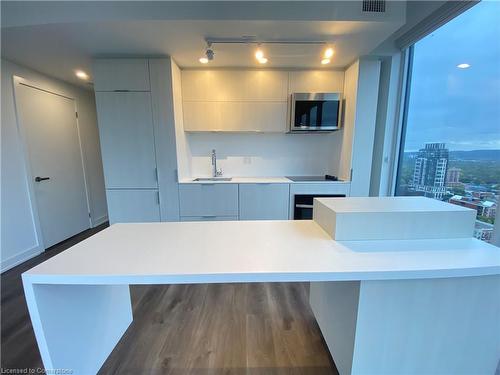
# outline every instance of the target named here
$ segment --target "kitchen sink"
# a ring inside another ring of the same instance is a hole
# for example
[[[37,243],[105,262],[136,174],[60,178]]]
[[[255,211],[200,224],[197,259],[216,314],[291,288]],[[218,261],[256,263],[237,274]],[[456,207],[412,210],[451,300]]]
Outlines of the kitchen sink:
[[[192,181],[197,181],[201,182],[206,181],[230,181],[233,179],[230,177],[211,177],[209,178],[196,178]]]

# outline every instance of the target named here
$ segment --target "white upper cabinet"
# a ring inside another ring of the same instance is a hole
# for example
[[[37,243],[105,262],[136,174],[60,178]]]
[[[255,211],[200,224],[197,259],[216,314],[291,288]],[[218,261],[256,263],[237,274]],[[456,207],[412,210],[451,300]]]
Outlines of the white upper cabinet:
[[[187,70],[182,72],[182,87],[184,122],[184,131],[252,132],[286,132],[288,73],[276,71],[202,70]]]
[[[156,162],[154,142],[154,135],[151,102],[151,94],[147,92],[96,92],[96,100],[101,148],[106,188],[157,188]]]
[[[212,102],[217,101],[282,101],[287,101],[288,73],[283,71],[243,70],[184,70],[182,73],[182,89],[183,101],[208,101]]]
[[[236,102],[192,102],[188,101],[183,103],[184,121],[184,131],[191,131],[244,132],[284,132],[286,129],[286,123],[287,107],[285,102],[244,102],[240,101]]]
[[[205,131],[218,132],[286,132],[288,127],[287,120],[288,105],[290,94],[296,92],[342,92],[344,81],[344,72],[327,70],[299,71],[240,70],[183,70],[182,75],[183,121],[185,131],[201,132]]]
[[[289,73],[289,89],[288,94],[297,93],[318,93],[341,92],[343,91],[344,81],[344,71],[318,70],[313,70],[311,71],[293,71]]]
[[[94,85],[95,91],[150,91],[149,66],[147,59],[99,59],[94,61],[93,65]]]

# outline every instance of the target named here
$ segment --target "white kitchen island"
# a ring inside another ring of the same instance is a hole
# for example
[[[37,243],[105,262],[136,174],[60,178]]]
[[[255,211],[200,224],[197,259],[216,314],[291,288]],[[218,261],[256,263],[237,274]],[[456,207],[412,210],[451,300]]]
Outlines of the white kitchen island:
[[[24,273],[23,280],[28,307],[45,369],[70,369],[79,374],[91,374],[97,372],[133,319],[129,291],[129,284],[275,282],[311,281],[311,305],[340,374],[386,374],[390,373],[421,374],[493,374],[500,356],[500,250],[470,237],[473,231],[465,224],[474,216],[461,207],[447,212],[448,205],[442,204],[450,220],[456,216],[465,229],[457,231],[454,226],[444,225],[441,232],[434,230],[433,238],[408,239],[408,232],[399,240],[397,234],[387,236],[391,239],[333,240],[325,215],[315,221],[246,221],[124,224],[116,224]],[[420,211],[430,215],[415,218],[415,226],[423,219],[432,227],[432,212],[443,211],[434,203],[420,197],[413,201],[396,200],[390,205],[381,205],[379,198],[344,198],[344,203],[351,201],[358,214],[367,215],[358,207],[378,201],[377,208],[367,216],[373,218],[376,212],[393,210],[407,214],[417,205]],[[329,199],[321,199],[328,210],[335,211]],[[370,229],[367,221],[358,230]],[[433,209],[425,210],[427,203]]]

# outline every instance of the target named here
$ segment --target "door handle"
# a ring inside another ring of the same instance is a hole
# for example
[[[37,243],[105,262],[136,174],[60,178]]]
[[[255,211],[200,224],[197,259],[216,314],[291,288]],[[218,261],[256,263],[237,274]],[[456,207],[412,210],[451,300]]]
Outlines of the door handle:
[[[38,182],[45,181],[43,180],[48,180],[51,178],[49,177],[41,177],[37,176],[36,178],[35,176],[35,181]]]

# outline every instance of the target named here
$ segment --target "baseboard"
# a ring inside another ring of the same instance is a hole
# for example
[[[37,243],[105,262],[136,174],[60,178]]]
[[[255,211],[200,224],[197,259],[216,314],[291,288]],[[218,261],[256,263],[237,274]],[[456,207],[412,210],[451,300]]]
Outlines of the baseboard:
[[[94,220],[92,220],[92,227],[96,227],[108,221],[108,215],[104,215]]]
[[[38,255],[45,250],[40,246],[38,245],[31,248],[20,253],[10,257],[5,260],[2,260],[0,264],[0,272],[2,273]]]

